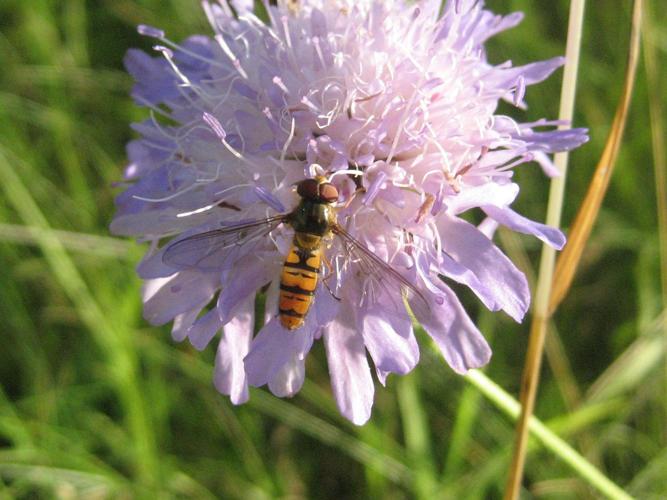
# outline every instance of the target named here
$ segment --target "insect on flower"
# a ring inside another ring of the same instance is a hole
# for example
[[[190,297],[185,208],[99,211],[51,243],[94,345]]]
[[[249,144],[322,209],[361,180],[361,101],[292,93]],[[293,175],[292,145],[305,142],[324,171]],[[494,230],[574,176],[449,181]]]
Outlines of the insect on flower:
[[[339,225],[333,205],[338,201],[338,189],[323,176],[298,182],[297,192],[301,199],[296,208],[288,213],[242,223],[193,235],[169,245],[163,255],[164,263],[177,269],[206,269],[220,267],[227,254],[226,250],[234,246],[243,246],[258,238],[267,237],[280,223],[293,227],[294,235],[291,247],[285,259],[280,281],[279,314],[281,324],[290,331],[302,327],[312,303],[322,266],[331,267],[321,251],[333,234],[341,238],[348,257],[358,263],[360,271],[380,287],[396,287],[402,291],[402,296],[416,298],[414,307],[428,307],[425,298],[413,285]]]
[[[334,396],[342,414],[358,425],[370,419],[376,380],[384,384],[390,374],[404,375],[417,366],[421,356],[414,325],[415,318],[457,373],[485,365],[492,351],[450,284],[467,286],[487,308],[522,321],[531,298],[526,277],[491,240],[496,225],[535,236],[558,249],[566,242],[563,233],[522,216],[510,207],[521,191],[513,174],[517,166],[534,161],[550,174],[557,173],[548,155],[575,148],[588,139],[584,129],[556,129],[562,122],[545,120],[523,122],[499,113],[500,100],[525,108],[525,89],[545,79],[565,62],[561,57],[515,66],[509,61],[493,64],[484,50],[487,39],[520,23],[521,13],[496,15],[475,0],[371,0],[312,0],[264,2],[265,20],[256,16],[248,0],[201,2],[214,32],[173,42],[161,29],[140,25],[139,32],[156,40],[157,59],[132,48],[124,61],[137,82],[131,94],[138,104],[151,110],[149,118],[132,126],[142,136],[128,144],[129,165],[125,172],[126,189],[116,199],[118,209],[110,230],[151,243],[137,270],[143,281],[144,318],[153,325],[172,323],[172,337],[202,350],[216,341],[214,385],[236,405],[248,401],[250,387],[267,386],[277,397],[295,396],[305,380],[308,354],[316,343],[323,343]],[[471,210],[486,218],[479,226],[468,222]]]

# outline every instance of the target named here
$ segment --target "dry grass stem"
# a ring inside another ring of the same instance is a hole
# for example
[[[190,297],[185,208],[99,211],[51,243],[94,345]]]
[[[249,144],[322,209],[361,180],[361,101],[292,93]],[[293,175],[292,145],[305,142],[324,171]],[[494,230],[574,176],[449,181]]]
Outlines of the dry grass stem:
[[[519,497],[528,439],[528,423],[534,409],[545,338],[550,317],[568,290],[578,263],[605,194],[620,146],[633,89],[639,51],[639,39],[641,27],[642,0],[636,0],[634,5],[628,63],[623,93],[613,121],[611,131],[584,202],[574,222],[567,245],[554,271],[555,252],[545,246],[542,255],[526,362],[522,379],[521,394],[522,412],[517,426],[515,447],[512,466],[504,498],[513,500]],[[567,154],[556,155],[556,163],[564,175],[552,183],[550,194],[547,223],[553,226],[559,225],[564,192],[564,180],[567,162]],[[583,13],[583,2],[573,1],[571,5],[567,56],[569,64],[575,64],[578,58],[572,59],[573,40],[580,41],[581,32],[573,33],[573,29],[581,28]],[[571,119],[574,100],[574,80],[568,80],[568,66],[566,66],[561,103],[561,119]],[[571,71],[576,77],[576,66]]]
[[[520,398],[522,410],[517,424],[513,457],[504,496],[505,500],[513,500],[519,498],[528,442],[529,421],[533,411],[538,382],[545,336],[548,324],[548,307],[555,257],[555,251],[544,245],[541,259],[534,308],[534,316],[531,329],[527,357],[523,373]],[[561,95],[559,118],[571,122],[573,114],[585,4],[584,0],[573,0],[570,6],[566,52],[566,58]],[[560,177],[554,179],[551,184],[547,214],[547,223],[555,227],[559,226],[562,207],[567,166],[567,153],[562,153],[555,156],[555,162],[561,173]]]
[[[603,200],[617,159],[630,106],[640,52],[640,43],[642,0],[637,0],[634,5],[628,60],[623,91],[614,118],[610,132],[587,193],[575,219],[568,237],[568,242],[557,261],[549,304],[549,316],[553,313],[569,290],[575,273],[594,224],[596,220]]]

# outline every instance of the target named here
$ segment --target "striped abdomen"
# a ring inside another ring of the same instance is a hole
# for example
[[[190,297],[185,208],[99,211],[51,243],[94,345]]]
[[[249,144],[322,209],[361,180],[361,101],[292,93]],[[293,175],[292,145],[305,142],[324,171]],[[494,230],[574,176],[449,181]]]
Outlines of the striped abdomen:
[[[321,249],[320,242],[321,238],[313,235],[308,235],[308,247],[301,245],[300,238],[296,237],[284,264],[281,278],[279,302],[279,313],[281,324],[290,331],[296,329],[303,325],[305,317],[312,303],[317,284],[321,260]]]

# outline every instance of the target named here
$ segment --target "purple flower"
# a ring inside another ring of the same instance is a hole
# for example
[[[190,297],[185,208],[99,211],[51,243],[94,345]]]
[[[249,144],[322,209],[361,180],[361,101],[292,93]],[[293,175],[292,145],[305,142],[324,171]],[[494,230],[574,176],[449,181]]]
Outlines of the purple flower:
[[[451,280],[467,285],[490,310],[501,310],[521,322],[530,302],[526,278],[489,238],[497,224],[534,236],[560,249],[565,237],[557,230],[525,218],[509,208],[519,192],[512,169],[534,160],[550,175],[555,170],[547,154],[574,148],[588,140],[584,129],[554,130],[558,122],[519,123],[495,112],[501,99],[523,108],[526,87],[544,80],[563,63],[562,57],[514,68],[510,61],[494,66],[487,61],[483,44],[492,35],[519,24],[522,15],[497,16],[483,9],[482,1],[449,1],[439,18],[440,0],[411,3],[400,1],[302,0],[299,7],[267,6],[271,23],[265,24],[248,9],[252,2],[233,2],[238,17],[224,5],[203,4],[215,36],[195,36],[176,46],[157,28],[141,26],[141,33],[158,39],[158,58],[130,49],[124,62],[137,81],[131,95],[150,110],[150,119],[134,126],[142,138],[128,144],[127,188],[119,197],[111,231],[152,243],[137,272],[145,281],[143,293],[145,319],[155,325],[173,322],[173,338],[203,350],[220,331],[214,385],[237,405],[248,400],[248,386],[266,385],[277,396],[293,396],[303,384],[305,359],[314,341],[324,340],[335,399],[342,414],[358,425],[369,419],[375,390],[368,353],[381,384],[389,373],[407,374],[419,362],[419,350],[399,287],[383,286],[362,261],[348,256],[346,245],[335,236],[324,246],[330,270],[325,268],[303,327],[287,331],[276,317],[281,269],[294,232],[288,223],[208,255],[191,268],[175,268],[162,262],[166,238],[175,241],[210,230],[291,211],[299,201],[293,185],[308,177],[325,176],[340,192],[336,207],[338,224],[398,273],[419,294],[408,299],[418,321],[438,345],[450,366],[459,373],[486,364],[492,351],[447,284]],[[488,218],[478,227],[459,217],[472,209],[480,209]],[[265,317],[256,318],[255,298],[265,289]],[[253,335],[256,323],[264,326]]]

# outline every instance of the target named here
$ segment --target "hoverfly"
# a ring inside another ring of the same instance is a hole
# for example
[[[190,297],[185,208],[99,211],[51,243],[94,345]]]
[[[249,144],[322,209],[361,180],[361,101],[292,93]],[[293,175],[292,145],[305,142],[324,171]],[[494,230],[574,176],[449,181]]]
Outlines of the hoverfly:
[[[284,261],[280,282],[279,315],[282,326],[289,330],[294,330],[302,326],[312,304],[323,261],[323,248],[333,235],[340,237],[348,257],[358,264],[360,272],[380,286],[392,297],[396,293],[390,289],[400,290],[403,296],[418,298],[419,306],[428,307],[425,298],[409,281],[341,227],[338,223],[334,205],[339,196],[337,188],[323,177],[319,176],[301,181],[297,185],[297,193],[301,198],[296,208],[291,212],[253,221],[245,222],[193,235],[167,245],[162,259],[164,263],[176,269],[212,269],[230,247],[243,245],[271,232],[281,223],[291,226],[294,232],[291,248]]]

